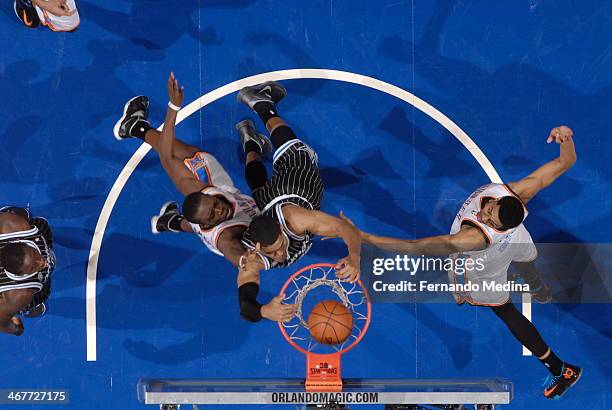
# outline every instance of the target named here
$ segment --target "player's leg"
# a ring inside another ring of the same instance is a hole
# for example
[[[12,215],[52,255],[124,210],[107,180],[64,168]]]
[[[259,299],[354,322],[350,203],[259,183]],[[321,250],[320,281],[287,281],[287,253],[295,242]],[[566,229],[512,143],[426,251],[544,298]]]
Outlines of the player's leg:
[[[238,100],[254,110],[270,132],[270,138],[275,150],[273,161],[273,176],[268,184],[270,189],[265,188],[258,190],[256,201],[266,204],[280,195],[291,195],[301,202],[300,205],[311,209],[320,209],[323,192],[323,183],[319,173],[317,155],[311,147],[299,140],[292,130],[279,116],[276,106],[279,101],[286,96],[286,91],[280,84],[273,82],[269,82],[242,89],[238,95]]]
[[[123,116],[117,122],[114,128],[114,134],[116,139],[121,140],[132,138],[137,138],[151,145],[156,152],[158,152],[160,144],[161,133],[152,127],[148,120],[149,99],[145,96],[137,96],[125,103]],[[173,155],[181,160],[193,156],[199,149],[184,142],[174,137],[173,144]]]
[[[540,303],[549,303],[552,298],[551,292],[547,285],[542,280],[538,270],[534,263],[535,262],[513,262],[512,265],[515,269],[517,274],[523,279],[525,283],[529,285],[529,292],[532,295],[533,299]]]
[[[283,145],[288,142],[297,138],[291,129],[282,118],[278,115],[276,104],[286,96],[286,90],[279,84],[275,82],[266,82],[266,83],[244,88],[238,93],[238,100],[251,108],[259,117],[265,125],[270,135],[270,138],[275,149],[279,149]]]
[[[252,192],[264,186],[268,179],[267,175],[267,171],[262,161],[262,157],[266,155],[270,150],[270,143],[263,135],[257,134],[253,123],[247,119],[236,124],[236,128],[240,136],[241,142],[245,155],[245,178]]]
[[[552,298],[551,292],[544,281],[541,278],[539,273],[533,261],[537,258],[538,252],[536,247],[529,233],[524,225],[520,225],[514,234],[511,245],[513,254],[512,263],[517,273],[529,287],[533,299],[540,303],[548,303]]]
[[[549,398],[555,398],[559,397],[579,379],[582,372],[581,368],[563,361],[557,357],[557,356],[545,342],[536,328],[526,317],[522,315],[510,301],[502,305],[490,307],[493,311],[505,324],[519,342],[533,353],[540,361],[551,373],[551,380],[544,391],[544,395]]]

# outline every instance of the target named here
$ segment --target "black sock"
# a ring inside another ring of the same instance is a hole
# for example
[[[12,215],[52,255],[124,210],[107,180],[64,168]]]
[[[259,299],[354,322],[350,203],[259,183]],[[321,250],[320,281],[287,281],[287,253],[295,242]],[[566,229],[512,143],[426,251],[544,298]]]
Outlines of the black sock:
[[[267,181],[267,171],[264,165],[261,161],[252,161],[247,163],[245,167],[245,177],[250,188],[252,192],[253,191],[265,185]]]
[[[255,152],[261,155],[263,154],[260,147],[255,141],[251,140],[246,143],[244,148],[245,150],[245,154],[247,154],[251,152]]]
[[[169,223],[168,224],[169,228],[174,231],[181,232],[182,230],[181,223],[184,218],[184,216],[180,214],[177,214],[177,215],[170,219]]]
[[[550,350],[549,355],[544,359],[539,359],[549,370],[555,376],[559,375],[562,371],[563,363],[550,349],[541,336],[534,325],[517,310],[513,303],[509,302],[503,305],[490,307],[493,311],[504,323],[521,344],[531,351],[533,355],[539,358],[543,356]]]
[[[146,142],[145,139],[146,132],[152,128],[149,123],[145,120],[139,120],[134,124],[130,130],[130,135],[138,138]]]
[[[563,369],[563,363],[556,355],[551,349],[549,355],[544,359],[539,359],[544,366],[555,376],[560,375]]]
[[[266,101],[261,101],[256,103],[253,108],[265,125],[270,118],[278,117],[278,113],[274,104]]]

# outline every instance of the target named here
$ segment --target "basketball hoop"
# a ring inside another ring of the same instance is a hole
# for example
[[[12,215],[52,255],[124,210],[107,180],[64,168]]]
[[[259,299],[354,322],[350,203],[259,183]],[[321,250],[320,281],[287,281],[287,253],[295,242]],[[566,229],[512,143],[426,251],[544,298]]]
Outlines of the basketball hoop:
[[[285,294],[284,303],[296,305],[296,314],[290,321],[278,323],[281,332],[285,338],[293,347],[306,355],[307,359],[307,374],[305,386],[307,391],[342,391],[341,366],[341,355],[349,351],[361,341],[368,329],[371,318],[371,304],[366,290],[360,280],[354,283],[344,282],[335,277],[335,265],[327,263],[317,263],[304,267],[289,277],[279,294]],[[302,305],[308,293],[322,286],[326,286],[339,298],[342,303],[353,315],[353,325],[351,335],[339,345],[324,345],[316,341],[311,335],[302,310]]]

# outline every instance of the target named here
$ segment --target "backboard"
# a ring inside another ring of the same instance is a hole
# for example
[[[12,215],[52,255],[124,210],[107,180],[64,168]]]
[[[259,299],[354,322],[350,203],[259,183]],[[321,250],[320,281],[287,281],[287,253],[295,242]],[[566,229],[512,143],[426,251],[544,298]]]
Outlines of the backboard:
[[[327,405],[332,404],[347,405],[335,408],[358,408],[362,405],[389,405],[385,408],[410,408],[398,406],[411,404],[428,405],[455,405],[468,404],[480,409],[490,409],[497,405],[509,404],[513,395],[513,384],[505,379],[495,378],[491,379],[463,380],[356,379],[344,379],[342,392],[306,392],[303,379],[141,379],[138,385],[138,399],[145,404],[170,405],[218,405],[222,404],[245,405],[252,409],[254,405],[293,405],[298,407],[306,405]]]

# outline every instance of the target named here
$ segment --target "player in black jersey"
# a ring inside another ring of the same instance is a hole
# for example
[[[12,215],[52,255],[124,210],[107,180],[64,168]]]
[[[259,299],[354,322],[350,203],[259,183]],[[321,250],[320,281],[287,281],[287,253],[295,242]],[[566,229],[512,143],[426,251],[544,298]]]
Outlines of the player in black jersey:
[[[31,218],[28,209],[16,207],[1,207],[0,212],[0,331],[18,336],[22,334],[24,330],[23,323],[18,316],[35,317],[43,315],[46,311],[45,302],[51,293],[51,274],[55,266],[55,258],[52,248],[52,237],[50,228],[45,218]]]
[[[272,143],[276,150],[273,159],[273,176],[268,179],[266,170],[258,154],[257,134],[251,120],[241,121],[237,126],[246,156],[245,175],[253,197],[261,211],[261,215],[254,217],[244,235],[242,243],[249,250],[241,257],[238,280],[241,314],[245,319],[254,322],[265,318],[277,321],[289,321],[295,312],[294,305],[282,305],[283,295],[275,297],[269,304],[261,305],[257,300],[261,270],[291,265],[309,251],[314,235],[342,238],[348,247],[348,256],[338,262],[336,276],[348,281],[355,281],[359,278],[360,250],[361,243],[358,231],[350,224],[340,219],[320,211],[323,187],[317,164],[318,160],[316,153],[310,147],[300,140],[278,115],[276,105],[286,94],[286,90],[278,83],[269,82],[244,88],[238,93],[238,100],[254,110],[266,126]]]

